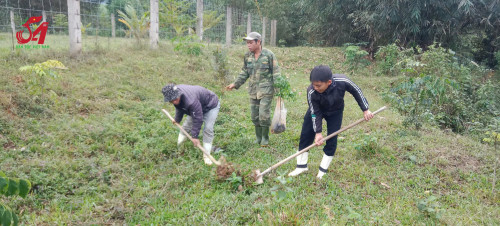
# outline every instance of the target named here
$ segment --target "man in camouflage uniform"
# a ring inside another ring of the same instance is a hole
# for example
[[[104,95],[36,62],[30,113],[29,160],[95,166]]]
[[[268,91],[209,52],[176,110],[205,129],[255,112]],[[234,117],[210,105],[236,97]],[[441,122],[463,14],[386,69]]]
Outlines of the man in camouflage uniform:
[[[248,89],[250,98],[251,110],[251,117],[253,124],[254,122],[256,137],[256,143],[261,145],[263,147],[268,146],[269,138],[269,128],[271,124],[270,113],[271,105],[274,94],[274,82],[277,76],[280,76],[280,71],[277,59],[272,51],[261,47],[261,35],[256,32],[251,32],[243,39],[246,40],[249,51],[245,54],[243,67],[235,82],[226,87],[227,90],[238,89],[249,78]]]

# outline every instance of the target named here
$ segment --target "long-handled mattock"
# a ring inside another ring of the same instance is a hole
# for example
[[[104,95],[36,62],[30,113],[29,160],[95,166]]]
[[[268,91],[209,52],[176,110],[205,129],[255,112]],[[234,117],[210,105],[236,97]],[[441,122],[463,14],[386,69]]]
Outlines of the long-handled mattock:
[[[260,174],[260,170],[255,170],[255,183],[258,184],[262,184],[263,182],[263,176],[279,166],[287,162],[301,154],[316,146],[318,146],[314,143],[309,146],[292,155],[285,159],[272,166],[261,173]],[[322,143],[323,142],[339,134],[344,131],[349,129],[365,121],[367,121],[363,118],[362,118],[351,124],[333,133],[322,139]],[[384,110],[388,107],[385,106],[381,108],[372,113],[375,115]]]
[[[179,127],[179,128],[185,136],[186,136],[192,141],[193,139],[182,127],[179,123],[175,122],[175,121],[171,115],[164,109],[162,109],[162,110],[176,126]],[[218,166],[221,166],[221,162],[216,160],[200,145],[202,144],[198,144],[197,146],[212,162]]]

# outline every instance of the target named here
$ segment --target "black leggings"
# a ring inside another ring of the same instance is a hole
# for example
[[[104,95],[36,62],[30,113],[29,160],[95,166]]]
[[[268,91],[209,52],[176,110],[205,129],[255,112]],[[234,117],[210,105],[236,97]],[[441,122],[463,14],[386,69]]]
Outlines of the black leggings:
[[[306,148],[314,142],[315,134],[316,134],[313,129],[312,120],[310,109],[308,109],[304,117],[304,119],[301,133],[300,138],[299,146],[299,150]],[[340,110],[329,116],[323,116],[323,117],[327,123],[327,134],[331,134],[337,131],[341,128],[343,114],[343,110]],[[337,146],[337,137],[339,136],[334,136],[334,137],[326,141],[326,144],[323,149],[324,153],[328,156],[334,156]]]

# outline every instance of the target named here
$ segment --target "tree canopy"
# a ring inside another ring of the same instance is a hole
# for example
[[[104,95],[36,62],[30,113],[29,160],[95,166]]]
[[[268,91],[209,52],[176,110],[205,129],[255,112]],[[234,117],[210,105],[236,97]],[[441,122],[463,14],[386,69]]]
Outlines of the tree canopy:
[[[373,52],[378,47],[398,41],[404,47],[420,46],[424,48],[436,42],[441,43],[445,47],[452,48],[463,55],[473,56],[475,60],[482,62],[491,67],[495,65],[494,54],[500,48],[500,0],[445,0],[441,1],[423,0],[380,0],[374,1],[352,0],[319,0],[315,1],[299,0],[284,0],[280,1],[264,0],[259,3],[264,14],[279,21],[278,36],[289,44],[294,45],[341,45],[345,43],[366,43],[366,47]]]

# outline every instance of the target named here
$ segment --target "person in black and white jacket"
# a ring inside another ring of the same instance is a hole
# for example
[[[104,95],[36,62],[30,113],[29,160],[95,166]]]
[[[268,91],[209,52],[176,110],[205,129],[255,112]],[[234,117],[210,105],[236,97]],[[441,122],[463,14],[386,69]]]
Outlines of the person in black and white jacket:
[[[365,120],[369,120],[374,117],[372,113],[369,109],[369,105],[360,88],[343,74],[337,74],[333,75],[330,68],[324,65],[319,65],[314,68],[310,74],[311,85],[307,89],[307,98],[309,107],[304,118],[299,144],[299,151],[314,143],[319,146],[323,144],[322,123],[323,118],[327,123],[327,135],[337,131],[341,128],[344,106],[344,96],[346,91],[352,94],[363,112]],[[320,180],[327,171],[335,153],[337,146],[337,136],[327,140],[323,149],[324,153],[317,176]],[[296,169],[288,174],[290,176],[296,176],[308,170],[307,166],[308,156],[308,152],[305,152],[297,157],[297,165]]]

